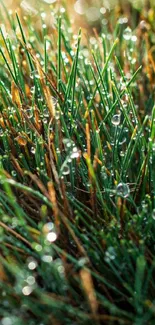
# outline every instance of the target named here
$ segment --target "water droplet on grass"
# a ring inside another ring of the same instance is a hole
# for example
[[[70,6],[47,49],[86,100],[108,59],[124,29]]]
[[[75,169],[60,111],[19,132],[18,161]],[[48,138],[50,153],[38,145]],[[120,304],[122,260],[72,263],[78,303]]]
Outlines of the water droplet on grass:
[[[66,9],[63,7],[61,7],[60,10],[61,13],[65,13]]]
[[[105,7],[101,7],[100,9],[100,13],[104,15],[106,12],[106,8]]]
[[[118,126],[120,124],[121,118],[121,114],[116,114],[112,117],[111,121],[114,126]]]
[[[48,255],[43,255],[42,257],[42,261],[47,262],[45,263],[49,263],[53,261],[53,260],[52,256]]]
[[[128,18],[126,17],[120,17],[118,21],[119,24],[126,24],[128,22]]]
[[[70,169],[68,165],[65,165],[62,170],[62,174],[64,175],[68,175],[70,173]]]
[[[48,223],[46,223],[43,227],[43,231],[46,235],[46,239],[50,242],[54,242],[57,238],[57,234],[54,223],[50,222]]]
[[[155,219],[155,209],[153,209],[152,213],[152,217],[154,221]]]
[[[11,173],[12,176],[15,177],[17,176],[17,173],[14,169]]]
[[[66,147],[66,148],[70,148],[73,144],[73,143],[70,139],[66,138],[65,139],[64,137],[63,142]]]
[[[59,120],[60,116],[60,112],[59,111],[55,111],[55,119],[58,120]]]
[[[28,267],[30,270],[34,270],[37,266],[38,264],[36,260],[30,257],[27,259]]]
[[[24,288],[23,286],[22,293],[27,296],[31,294],[33,290],[32,286],[25,286]]]
[[[124,30],[123,37],[125,40],[130,40],[132,36],[132,32],[130,27],[128,27]]]
[[[105,261],[109,263],[111,261],[115,259],[116,255],[115,249],[114,248],[110,246],[107,250],[105,254],[105,259],[104,257]]]
[[[126,143],[126,138],[123,138],[120,142],[119,140],[119,145],[124,145],[122,144]]]
[[[31,147],[31,150],[30,150],[32,154],[35,154],[35,148],[33,147]]]
[[[131,38],[132,41],[135,42],[137,41],[137,36],[135,35],[134,34]]]
[[[49,242],[53,242],[57,239],[57,235],[55,231],[52,231],[48,233],[46,237],[46,238]]]
[[[116,191],[117,195],[125,198],[129,196],[130,192],[129,186],[127,184],[123,183],[119,183],[116,188]]]
[[[12,325],[12,321],[10,317],[4,317],[3,319],[2,317],[1,324],[4,325]]]
[[[40,244],[36,243],[33,244],[35,245],[33,245],[35,250],[38,252],[41,252],[42,250],[42,246]]]
[[[43,227],[43,232],[46,233],[47,233],[54,229],[54,223],[50,222],[46,223]]]
[[[31,285],[30,286],[35,284],[35,277],[33,276],[28,276],[26,280],[26,282],[29,284],[27,285]]]
[[[120,156],[123,157],[124,157],[125,153],[122,151],[120,151]]]
[[[77,147],[74,147],[73,149],[70,157],[72,158],[70,159],[78,158],[80,156],[79,149],[78,151]]]

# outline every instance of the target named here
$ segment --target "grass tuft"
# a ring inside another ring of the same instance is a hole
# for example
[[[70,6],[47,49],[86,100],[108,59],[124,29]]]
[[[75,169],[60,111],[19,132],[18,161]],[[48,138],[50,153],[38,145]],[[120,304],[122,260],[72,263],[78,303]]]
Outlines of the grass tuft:
[[[24,2],[16,14],[9,12],[3,3],[1,9],[0,64],[0,242],[0,320],[3,325],[29,325],[118,324],[154,324],[155,314],[155,303],[154,299],[155,287],[155,256],[154,243],[155,221],[155,118],[154,83],[155,78],[154,59],[154,25],[155,9],[153,3],[143,4],[140,8],[128,1],[127,9],[122,3],[109,10],[101,7],[99,20],[93,26],[91,10],[97,15],[97,5],[87,8],[87,25],[75,31],[75,24],[64,1],[63,7],[54,2],[47,9],[26,7]],[[48,17],[51,13],[52,23],[48,25]]]

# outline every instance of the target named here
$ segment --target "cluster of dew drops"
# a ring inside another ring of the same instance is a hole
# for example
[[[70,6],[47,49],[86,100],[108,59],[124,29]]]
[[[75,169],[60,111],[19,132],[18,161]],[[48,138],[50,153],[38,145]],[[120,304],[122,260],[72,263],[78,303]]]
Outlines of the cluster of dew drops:
[[[72,140],[67,138],[64,138],[63,141],[64,147],[65,145],[65,150],[67,154],[67,156],[61,168],[61,172],[63,176],[65,176],[69,174],[70,172],[70,168],[69,164],[71,163],[73,159],[75,159],[79,158],[81,154],[80,151]]]
[[[46,222],[42,227],[43,243],[42,245],[38,243],[34,243],[34,248],[37,253],[40,254],[42,263],[46,263],[48,264],[53,262],[53,263],[57,264],[57,270],[60,274],[64,273],[64,269],[63,265],[61,261],[57,259],[55,261],[53,258],[53,254],[51,248],[51,243],[53,243],[57,240],[58,236],[58,232],[53,222]],[[27,267],[28,272],[24,280],[24,282],[22,276],[21,278],[22,282],[18,281],[16,290],[18,290],[18,286],[19,286],[19,290],[22,290],[22,294],[26,296],[28,296],[36,289],[37,285],[35,276],[35,272],[38,267],[38,262],[34,257],[30,256],[29,256],[26,261]]]

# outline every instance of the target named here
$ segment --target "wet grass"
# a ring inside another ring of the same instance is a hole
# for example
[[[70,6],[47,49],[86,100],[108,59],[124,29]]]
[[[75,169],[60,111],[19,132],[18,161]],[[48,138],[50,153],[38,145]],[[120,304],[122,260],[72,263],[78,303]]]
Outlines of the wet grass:
[[[54,18],[53,26],[46,25],[46,14],[42,10],[39,16],[41,28],[35,28],[35,17],[29,12],[23,17],[20,13],[10,14],[5,7],[1,10],[0,65],[0,245],[0,316],[2,325],[51,324],[55,325],[92,324],[154,324],[155,314],[155,251],[154,244],[155,222],[155,128],[154,83],[155,77],[153,24],[155,13],[153,6],[136,8],[130,4],[127,11],[123,5],[105,13],[105,17],[96,28],[90,25],[86,30],[82,28],[75,35],[75,27],[66,8],[57,10],[57,4],[52,4],[50,9]]]

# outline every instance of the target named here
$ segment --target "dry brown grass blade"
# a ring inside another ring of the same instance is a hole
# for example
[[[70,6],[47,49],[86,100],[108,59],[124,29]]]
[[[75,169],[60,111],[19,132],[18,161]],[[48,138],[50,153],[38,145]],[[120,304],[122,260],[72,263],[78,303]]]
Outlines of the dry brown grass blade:
[[[68,217],[72,217],[73,214],[68,201],[66,194],[66,188],[63,178],[61,181],[61,186],[63,198],[63,205],[62,209]]]
[[[6,178],[11,179],[12,179],[12,176],[5,170],[3,170],[3,174]]]
[[[45,196],[50,200],[50,197],[48,192],[44,185],[37,176],[38,175],[33,174],[29,171],[24,172],[29,176],[38,187],[40,190],[44,195]]]
[[[43,91],[46,101],[48,109],[49,109],[50,119],[51,117],[52,121],[55,115],[55,106],[51,95],[49,86],[46,83],[45,79],[46,75],[43,70],[39,61],[35,55],[33,54],[32,49],[31,49],[27,47],[27,49],[32,58],[37,71],[39,76],[40,81]]]
[[[3,245],[4,245],[9,248],[13,250],[14,251],[15,250],[25,255],[28,255],[28,253],[24,253],[26,252],[22,249],[11,244],[4,242],[3,241]]]
[[[35,126],[39,133],[41,134],[42,132],[43,126],[39,116],[39,111],[35,103],[34,108],[34,112]]]
[[[12,229],[2,222],[0,222],[0,226],[6,230],[6,231],[10,233],[18,239],[23,242],[28,246],[31,248],[31,245],[29,241],[27,240],[22,236],[14,230]]]
[[[32,58],[37,69],[38,67],[39,69],[39,71],[38,72],[42,81],[43,79],[46,87],[47,87],[46,82],[45,84],[45,79],[47,80],[54,92],[63,103],[64,99],[61,93],[59,93],[55,85],[57,84],[57,83],[53,81],[52,83],[51,79],[51,75],[46,74],[42,68],[34,53],[33,54],[33,50],[24,44],[23,43],[23,48],[27,47],[26,48],[27,52],[28,51]],[[39,66],[36,65],[39,64]],[[50,71],[51,73],[51,70]]]
[[[14,81],[12,81],[11,85],[11,89],[12,101],[18,108],[20,116],[21,116],[21,106],[22,108],[21,103],[19,90]]]
[[[30,203],[31,204],[30,196],[29,199],[30,202],[28,204],[26,201],[26,197],[24,196],[25,197],[21,199],[20,197],[20,203],[23,208],[27,211],[29,215],[33,217],[33,219],[40,220],[40,216],[39,211],[35,208],[31,207]]]
[[[52,179],[52,172],[51,171],[49,158],[47,153],[45,153],[44,160],[45,158],[46,169],[48,177]]]
[[[17,174],[18,172],[20,176],[23,177],[24,177],[24,172],[20,166],[17,159],[12,155],[14,154],[10,154],[10,157],[13,165],[17,172]]]
[[[48,145],[49,155],[51,168],[53,175],[55,181],[57,185],[58,186],[59,192],[62,198],[63,198],[61,187],[61,186],[58,174],[54,163],[54,159],[53,154],[51,149],[51,145],[50,130],[51,122],[52,124],[52,119],[51,119],[48,126]]]
[[[93,316],[93,318],[96,318],[96,316],[98,308],[98,304],[94,288],[94,286],[93,282],[92,277],[89,270],[87,269],[81,269],[80,273],[80,277],[81,279],[83,288],[87,299],[91,309]]]
[[[1,113],[0,116],[0,125],[2,128],[3,129],[7,128],[6,127],[3,116],[2,115]]]
[[[47,187],[48,185],[48,188],[49,198],[52,204],[53,214],[54,214],[55,224],[59,231],[60,221],[59,214],[59,210],[57,202],[56,194],[54,186],[52,182],[48,182]]]
[[[52,120],[55,116],[55,106],[51,95],[50,90],[45,81],[45,77],[43,71],[39,62],[35,57],[35,63],[38,73],[40,77],[40,80],[44,94],[46,101],[49,111],[50,117]]]
[[[124,228],[125,218],[125,208],[126,204],[125,200],[124,200],[120,197],[118,197],[117,202],[117,207],[119,212],[120,218],[121,229],[120,230],[121,234],[120,232],[121,238],[123,235]]]
[[[5,281],[7,281],[8,280],[6,274],[6,273],[2,264],[0,262],[0,282]]]
[[[18,143],[20,146],[26,146],[27,144],[27,140],[23,135],[19,134],[15,139]]]
[[[9,117],[7,113],[5,112],[3,112],[3,117],[1,114],[0,117],[1,115],[0,120],[0,124],[3,129],[6,129],[6,125],[11,132],[13,136],[17,136],[17,132],[13,126],[12,125],[9,119]],[[18,120],[16,114],[13,115],[16,122],[18,122]]]

